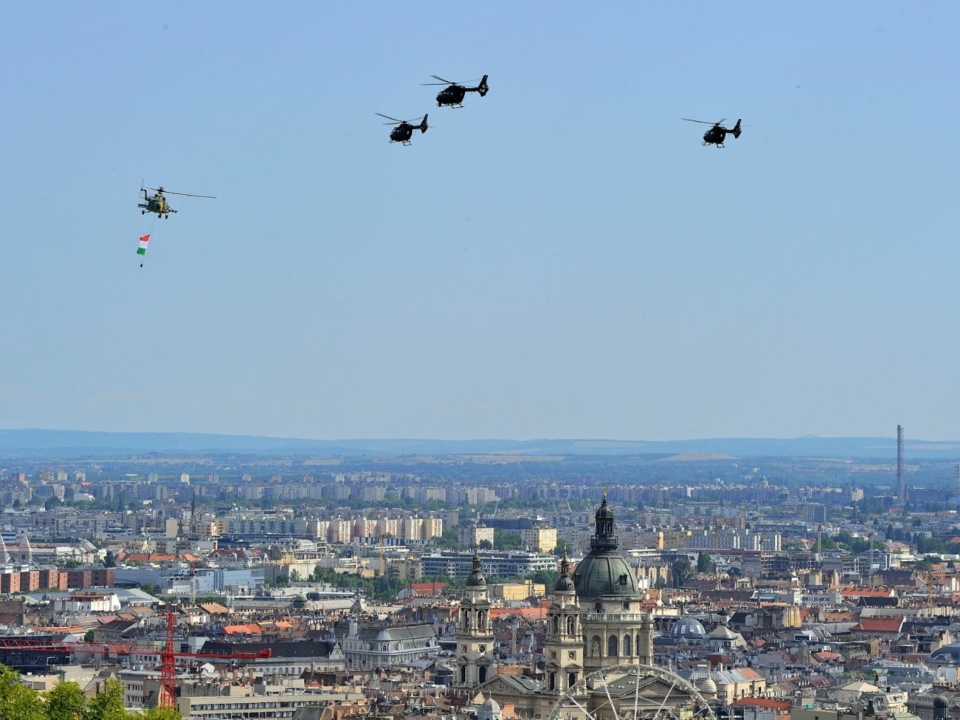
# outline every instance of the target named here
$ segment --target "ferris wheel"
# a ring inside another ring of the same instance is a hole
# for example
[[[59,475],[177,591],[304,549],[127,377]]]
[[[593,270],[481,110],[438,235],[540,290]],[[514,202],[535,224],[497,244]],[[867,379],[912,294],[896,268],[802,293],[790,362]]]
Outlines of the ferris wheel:
[[[648,665],[624,664],[601,669],[588,674],[559,697],[548,717],[552,720],[718,720],[714,710],[695,685],[670,670],[661,667]]]

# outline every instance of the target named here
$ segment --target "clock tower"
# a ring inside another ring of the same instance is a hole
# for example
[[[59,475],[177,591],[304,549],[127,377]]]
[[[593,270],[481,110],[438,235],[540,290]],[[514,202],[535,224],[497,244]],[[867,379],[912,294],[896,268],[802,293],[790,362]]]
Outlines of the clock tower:
[[[544,692],[551,694],[560,695],[566,692],[582,678],[583,666],[583,640],[580,622],[580,608],[573,581],[570,577],[570,570],[568,558],[565,552],[562,559],[560,577],[554,588],[553,598],[547,614],[547,635],[544,647],[545,665]]]
[[[475,549],[471,574],[467,580],[465,594],[460,606],[460,620],[457,635],[457,674],[455,685],[462,688],[472,688],[489,680],[493,673],[493,650],[494,640],[486,582],[480,570],[480,559],[477,548]]]

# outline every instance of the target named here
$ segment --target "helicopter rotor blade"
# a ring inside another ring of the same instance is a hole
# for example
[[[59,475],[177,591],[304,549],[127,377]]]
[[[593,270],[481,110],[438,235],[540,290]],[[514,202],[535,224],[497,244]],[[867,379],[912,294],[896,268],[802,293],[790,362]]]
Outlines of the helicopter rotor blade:
[[[722,125],[726,120],[726,118],[721,118],[720,120],[715,123],[715,125]]]
[[[441,81],[441,82],[449,85],[453,85],[458,84],[458,83],[451,81],[445,79],[435,75],[430,76],[434,78]]]
[[[403,120],[399,120],[395,118],[379,113],[374,114],[389,120],[394,121],[394,123],[400,123],[404,122]]]
[[[692,122],[704,124],[714,125],[718,123],[716,123],[708,121],[704,121],[686,118],[681,118],[682,120]]]
[[[164,190],[163,192],[166,194],[171,194],[181,196],[185,196],[202,198],[213,199],[217,198],[214,196],[210,196],[204,195],[183,193]]]

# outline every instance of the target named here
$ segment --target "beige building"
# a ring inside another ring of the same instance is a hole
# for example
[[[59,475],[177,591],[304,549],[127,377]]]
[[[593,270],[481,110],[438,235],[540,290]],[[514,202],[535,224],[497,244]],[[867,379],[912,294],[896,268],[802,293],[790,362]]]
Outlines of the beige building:
[[[532,528],[520,530],[521,541],[530,551],[548,553],[552,552],[556,549],[558,542],[558,534],[557,529],[544,526],[539,526]]]
[[[546,595],[545,585],[541,583],[535,583],[530,580],[516,583],[489,584],[490,598],[507,602],[516,601],[522,601],[532,596],[542,597]]]
[[[475,523],[471,523],[467,525],[461,526],[458,532],[458,540],[460,547],[465,548],[479,547],[481,543],[485,541],[489,543],[492,548],[494,545],[494,528]]]
[[[195,533],[198,537],[217,537],[219,533],[217,522],[205,521],[196,522]]]
[[[428,517],[423,520],[421,539],[426,540],[441,537],[443,533],[443,519],[438,517]]]

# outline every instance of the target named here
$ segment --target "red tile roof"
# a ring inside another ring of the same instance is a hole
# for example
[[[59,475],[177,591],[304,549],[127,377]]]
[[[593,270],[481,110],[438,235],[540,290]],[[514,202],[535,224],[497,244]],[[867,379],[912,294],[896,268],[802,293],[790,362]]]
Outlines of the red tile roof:
[[[903,618],[879,618],[863,618],[858,625],[854,626],[853,631],[858,632],[899,633],[902,630]]]

